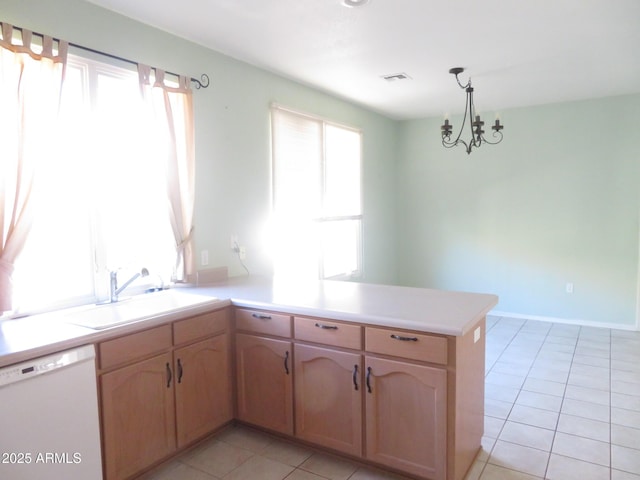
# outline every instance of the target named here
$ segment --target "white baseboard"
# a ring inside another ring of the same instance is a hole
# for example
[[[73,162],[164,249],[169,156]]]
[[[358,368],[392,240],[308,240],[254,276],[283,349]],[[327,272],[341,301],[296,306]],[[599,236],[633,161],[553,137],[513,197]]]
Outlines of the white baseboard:
[[[619,324],[602,322],[597,322],[579,319],[572,319],[544,316],[523,314],[493,310],[487,314],[491,316],[513,318],[528,320],[533,320],[565,324],[584,326],[589,327],[605,328],[632,331],[638,331],[640,328],[636,325]]]

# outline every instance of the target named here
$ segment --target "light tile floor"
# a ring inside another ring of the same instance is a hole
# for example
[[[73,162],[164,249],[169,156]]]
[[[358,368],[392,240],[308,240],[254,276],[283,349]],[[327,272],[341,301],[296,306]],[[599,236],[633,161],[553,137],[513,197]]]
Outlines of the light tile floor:
[[[465,480],[640,480],[640,332],[635,332],[496,317],[488,317],[487,322],[486,379],[485,386],[485,433],[483,447]],[[244,427],[237,426],[226,429],[206,443],[147,476],[148,480],[362,480],[401,480],[405,478],[312,450]]]

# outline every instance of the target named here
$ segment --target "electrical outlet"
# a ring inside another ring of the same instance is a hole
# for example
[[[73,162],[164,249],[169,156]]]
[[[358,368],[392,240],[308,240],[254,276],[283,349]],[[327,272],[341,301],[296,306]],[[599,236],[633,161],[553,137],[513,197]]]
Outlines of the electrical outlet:
[[[207,266],[209,263],[209,254],[208,250],[202,250],[201,253],[201,265],[203,266]]]
[[[240,259],[242,260],[246,259],[246,247],[244,246],[239,246],[238,249],[238,254]]]
[[[565,289],[567,294],[572,294],[574,290],[574,286],[573,283],[569,282],[568,284],[567,282]]]

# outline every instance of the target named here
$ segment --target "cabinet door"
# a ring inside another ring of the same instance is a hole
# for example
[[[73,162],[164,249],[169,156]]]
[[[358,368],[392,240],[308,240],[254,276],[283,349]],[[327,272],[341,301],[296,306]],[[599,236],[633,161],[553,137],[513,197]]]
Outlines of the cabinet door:
[[[362,456],[362,410],[361,355],[329,349],[295,344],[295,376],[296,436],[308,441],[353,455]]]
[[[176,349],[174,353],[176,380],[175,386],[176,396],[176,419],[178,448],[182,447],[203,436],[232,419],[232,398],[229,363],[229,346],[227,333],[188,346]]]
[[[238,418],[243,421],[287,434],[293,435],[292,354],[292,344],[288,341],[277,340],[244,334],[236,334],[237,401]]]
[[[171,353],[165,353],[101,376],[102,425],[103,431],[106,480],[125,479],[175,451],[175,413],[172,362]]]
[[[366,357],[365,363],[366,433],[366,457],[371,460],[413,474],[436,480],[444,480],[446,472],[446,370],[442,369],[371,357]]]

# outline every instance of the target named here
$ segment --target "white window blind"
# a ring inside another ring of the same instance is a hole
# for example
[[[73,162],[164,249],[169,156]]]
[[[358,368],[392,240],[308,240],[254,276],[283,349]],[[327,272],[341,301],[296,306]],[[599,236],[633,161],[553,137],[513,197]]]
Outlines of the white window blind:
[[[272,112],[273,186],[273,208],[275,224],[275,275],[311,278],[347,278],[361,275],[362,243],[361,156],[362,134],[359,130],[343,126],[315,117],[274,106]]]

